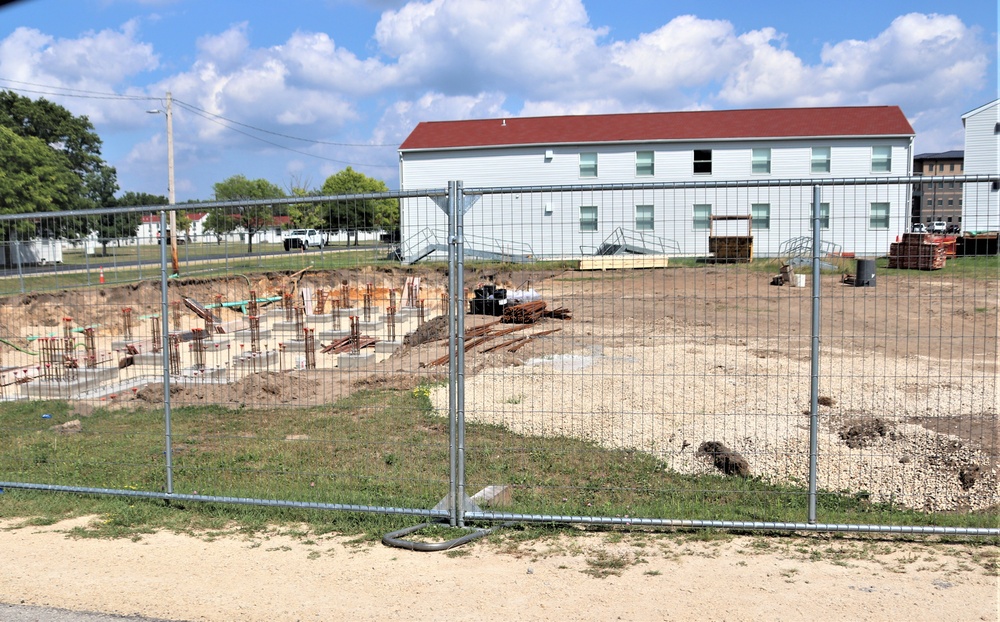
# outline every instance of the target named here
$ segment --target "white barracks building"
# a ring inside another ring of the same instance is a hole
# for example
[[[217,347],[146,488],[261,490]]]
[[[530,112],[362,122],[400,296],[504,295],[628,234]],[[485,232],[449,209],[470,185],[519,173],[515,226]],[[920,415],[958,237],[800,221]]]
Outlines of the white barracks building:
[[[484,197],[465,214],[466,233],[471,239],[494,240],[539,257],[576,256],[591,253],[612,235],[638,236],[661,241],[669,252],[687,255],[707,254],[709,216],[743,215],[752,217],[755,255],[777,255],[788,241],[811,234],[811,180],[845,180],[845,184],[824,186],[821,202],[822,239],[859,256],[883,255],[909,222],[911,185],[849,185],[847,180],[911,176],[914,130],[897,106],[843,107],[671,112],[420,122],[398,149],[401,190],[442,189],[451,181],[461,181],[466,189],[522,187],[522,191]],[[418,260],[416,239],[444,238],[447,217],[432,201],[403,199],[401,233],[404,261]],[[665,183],[694,182],[681,189],[631,187],[616,191],[586,187],[596,185]],[[796,180],[784,187],[758,187],[726,181]]]

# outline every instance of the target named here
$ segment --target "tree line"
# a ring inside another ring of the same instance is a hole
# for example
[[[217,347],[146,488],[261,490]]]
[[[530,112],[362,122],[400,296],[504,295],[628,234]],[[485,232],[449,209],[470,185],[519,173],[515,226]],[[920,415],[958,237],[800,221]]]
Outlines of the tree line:
[[[119,192],[116,169],[101,158],[102,141],[87,116],[74,116],[65,108],[42,98],[35,100],[0,89],[0,214],[17,214],[125,206],[168,205],[164,196],[134,191]],[[360,231],[382,230],[391,234],[399,231],[399,202],[393,198],[270,205],[259,201],[270,199],[388,192],[385,182],[347,168],[327,178],[319,189],[293,179],[285,189],[265,179],[250,179],[237,174],[213,185],[214,196],[206,200],[234,202],[232,207],[209,210],[203,229],[219,237],[235,231],[246,232],[251,251],[254,234],[280,225],[295,228],[314,228],[356,235]],[[0,227],[0,241],[41,235],[81,239],[96,233],[106,247],[109,240],[136,236],[140,221],[139,213],[117,213],[98,216],[53,219],[44,226],[26,219]],[[177,212],[177,228],[182,232],[191,227],[183,212]],[[239,205],[240,200],[255,201],[254,205]]]

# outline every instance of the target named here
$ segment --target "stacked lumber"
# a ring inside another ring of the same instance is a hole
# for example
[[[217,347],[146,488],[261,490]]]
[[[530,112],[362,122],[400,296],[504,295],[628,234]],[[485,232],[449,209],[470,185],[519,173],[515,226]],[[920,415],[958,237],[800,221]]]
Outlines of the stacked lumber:
[[[533,324],[545,316],[545,311],[547,304],[543,301],[535,301],[507,307],[504,311],[500,321],[504,323]]]
[[[942,244],[930,240],[928,235],[909,233],[903,235],[901,241],[890,244],[888,268],[935,270],[944,268],[946,258],[946,250]]]

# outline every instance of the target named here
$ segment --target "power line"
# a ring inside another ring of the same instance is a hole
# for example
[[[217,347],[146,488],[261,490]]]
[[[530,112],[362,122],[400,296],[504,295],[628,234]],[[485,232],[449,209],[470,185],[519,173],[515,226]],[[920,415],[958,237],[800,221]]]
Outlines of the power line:
[[[113,93],[105,93],[97,91],[92,91],[18,81],[5,78],[0,78],[0,82],[25,85],[51,90],[43,90],[27,89],[20,87],[7,87],[9,90],[24,93],[28,93],[66,97],[88,99],[106,99],[119,100],[148,101],[162,99],[157,97],[124,95]]]
[[[327,157],[291,148],[241,130],[232,125],[244,127],[250,130],[283,138],[316,144],[343,147],[396,148],[391,144],[377,144],[343,143],[302,138],[272,131],[230,119],[207,111],[180,100],[174,99],[174,103],[196,115],[227,129],[263,143],[297,154],[338,164],[379,168],[395,168],[395,164],[389,165],[370,163],[351,162]],[[0,83],[5,83],[30,86],[49,90],[39,90],[20,87],[5,87],[14,92],[84,99],[98,99],[144,101],[162,101],[162,97],[124,95],[19,81],[0,77]]]
[[[180,100],[174,99],[174,102],[192,111],[196,111],[255,131],[293,140],[323,145],[354,147],[371,147],[382,148],[391,147],[396,148],[395,144],[348,143],[326,141],[304,138],[276,132],[257,127],[227,118],[196,107]]]
[[[290,152],[339,164],[370,167],[377,168],[395,168],[395,164],[389,165],[370,163],[362,163],[352,162],[325,157],[291,148],[243,131],[237,128],[226,125],[209,113],[202,114],[199,110],[187,106],[183,106],[193,113],[209,121],[217,124],[231,131],[241,134],[250,138],[279,148]],[[173,103],[177,103],[176,99]]]

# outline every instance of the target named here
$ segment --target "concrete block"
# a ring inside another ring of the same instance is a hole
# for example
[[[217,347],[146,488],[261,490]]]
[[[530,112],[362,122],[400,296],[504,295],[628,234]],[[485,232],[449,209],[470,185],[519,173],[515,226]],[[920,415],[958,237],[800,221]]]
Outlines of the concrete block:
[[[402,346],[402,342],[398,341],[391,341],[384,340],[375,342],[375,353],[392,353]]]
[[[341,369],[366,369],[374,366],[375,362],[375,352],[370,353],[363,351],[358,354],[345,353],[338,355],[338,367]]]

